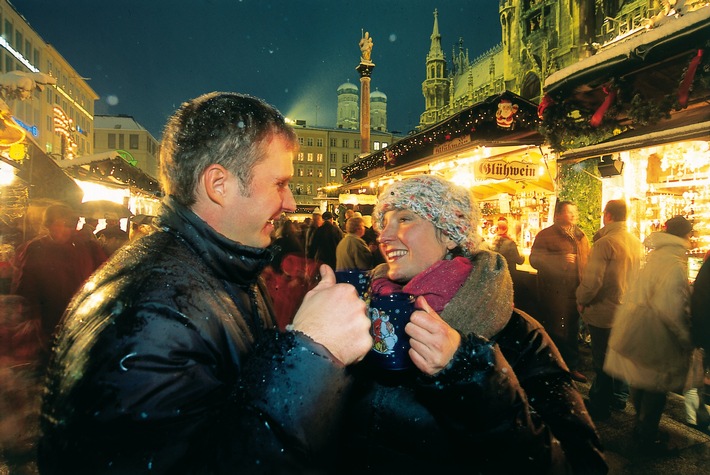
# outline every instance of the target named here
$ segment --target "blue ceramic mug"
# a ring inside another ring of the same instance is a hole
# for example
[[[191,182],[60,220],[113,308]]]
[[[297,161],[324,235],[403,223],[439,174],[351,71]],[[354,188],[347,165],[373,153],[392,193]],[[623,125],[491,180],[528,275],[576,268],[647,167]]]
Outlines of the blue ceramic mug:
[[[372,295],[368,311],[372,322],[371,333],[374,343],[368,357],[371,362],[382,369],[391,370],[402,370],[413,366],[407,351],[410,349],[409,338],[404,329],[414,309],[415,296],[400,292],[387,295]]]
[[[369,287],[370,283],[369,276],[369,271],[356,269],[350,269],[346,270],[335,271],[336,283],[347,283],[353,285],[356,289],[360,298],[366,301],[369,295]]]

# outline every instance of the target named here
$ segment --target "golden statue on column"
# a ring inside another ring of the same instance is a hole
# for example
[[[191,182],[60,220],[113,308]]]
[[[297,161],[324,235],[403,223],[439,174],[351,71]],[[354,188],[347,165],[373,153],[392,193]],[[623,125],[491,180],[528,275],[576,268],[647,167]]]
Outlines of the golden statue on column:
[[[364,32],[362,37],[359,42],[359,46],[361,50],[361,63],[371,63],[371,54],[373,45],[373,41],[368,32]]]

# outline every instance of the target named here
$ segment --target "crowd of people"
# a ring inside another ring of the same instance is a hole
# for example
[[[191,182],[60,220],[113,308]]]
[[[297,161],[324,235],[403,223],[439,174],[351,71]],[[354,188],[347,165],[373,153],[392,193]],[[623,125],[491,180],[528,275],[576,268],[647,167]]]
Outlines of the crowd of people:
[[[300,224],[288,218],[296,208],[289,182],[299,141],[279,111],[258,98],[236,93],[209,93],[184,103],[166,123],[161,150],[161,182],[165,195],[158,216],[130,221],[130,236],[111,215],[102,231],[90,217],[78,231],[78,214],[65,204],[47,207],[43,223],[46,232],[22,245],[15,255],[11,292],[23,300],[28,318],[37,322],[38,354],[44,380],[37,458],[40,473],[420,473],[427,470],[457,473],[608,473],[603,447],[595,426],[631,401],[636,415],[632,436],[639,451],[660,451],[665,441],[658,428],[668,391],[684,391],[695,354],[708,345],[708,265],[702,265],[692,292],[685,259],[693,224],[679,215],[668,220],[664,230],[650,234],[643,243],[626,229],[627,209],[624,200],[609,200],[602,213],[603,226],[590,240],[577,225],[577,208],[572,201],[557,201],[552,225],[537,234],[528,259],[537,272],[537,304],[532,315],[520,309],[516,298],[517,266],[524,261],[503,217],[491,246],[481,246],[479,206],[469,190],[433,175],[413,176],[385,187],[369,218],[352,208],[318,210]],[[398,372],[379,369],[366,357],[373,344],[367,304],[350,285],[337,283],[335,272],[352,269],[367,272],[373,298],[403,292],[415,298],[415,308],[405,329],[412,367]],[[594,373],[588,400],[583,399],[576,384],[588,380],[580,370],[579,328],[589,329]],[[695,393],[694,424],[707,430],[708,418],[702,396]],[[709,364],[701,351],[700,367]]]

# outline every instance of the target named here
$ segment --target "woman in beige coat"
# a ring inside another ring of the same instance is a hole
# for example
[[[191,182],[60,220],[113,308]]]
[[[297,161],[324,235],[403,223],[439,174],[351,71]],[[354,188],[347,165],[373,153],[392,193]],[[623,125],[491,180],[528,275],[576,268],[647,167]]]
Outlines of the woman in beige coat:
[[[628,381],[631,388],[631,397],[636,413],[636,424],[634,430],[634,438],[641,450],[654,452],[661,448],[661,438],[658,432],[658,427],[665,404],[668,391],[682,390],[688,373],[691,351],[688,305],[690,294],[688,279],[686,250],[690,247],[691,223],[682,217],[677,216],[667,221],[665,231],[653,233],[643,242],[651,251],[638,279],[629,291],[625,300],[616,313],[614,326],[611,332],[604,370],[611,375]]]

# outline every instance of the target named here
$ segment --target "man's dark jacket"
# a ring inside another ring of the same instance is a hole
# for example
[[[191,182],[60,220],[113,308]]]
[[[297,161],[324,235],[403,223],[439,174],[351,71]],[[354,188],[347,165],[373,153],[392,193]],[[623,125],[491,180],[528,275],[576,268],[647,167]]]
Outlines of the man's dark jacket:
[[[168,198],[159,218],[159,230],[120,250],[80,291],[63,318],[49,372],[42,414],[42,435],[39,445],[40,473],[89,474],[181,473],[282,473],[322,449],[337,420],[343,393],[348,387],[345,368],[323,347],[298,333],[277,334],[258,276],[270,255],[268,250],[242,246],[216,233],[192,212]]]

